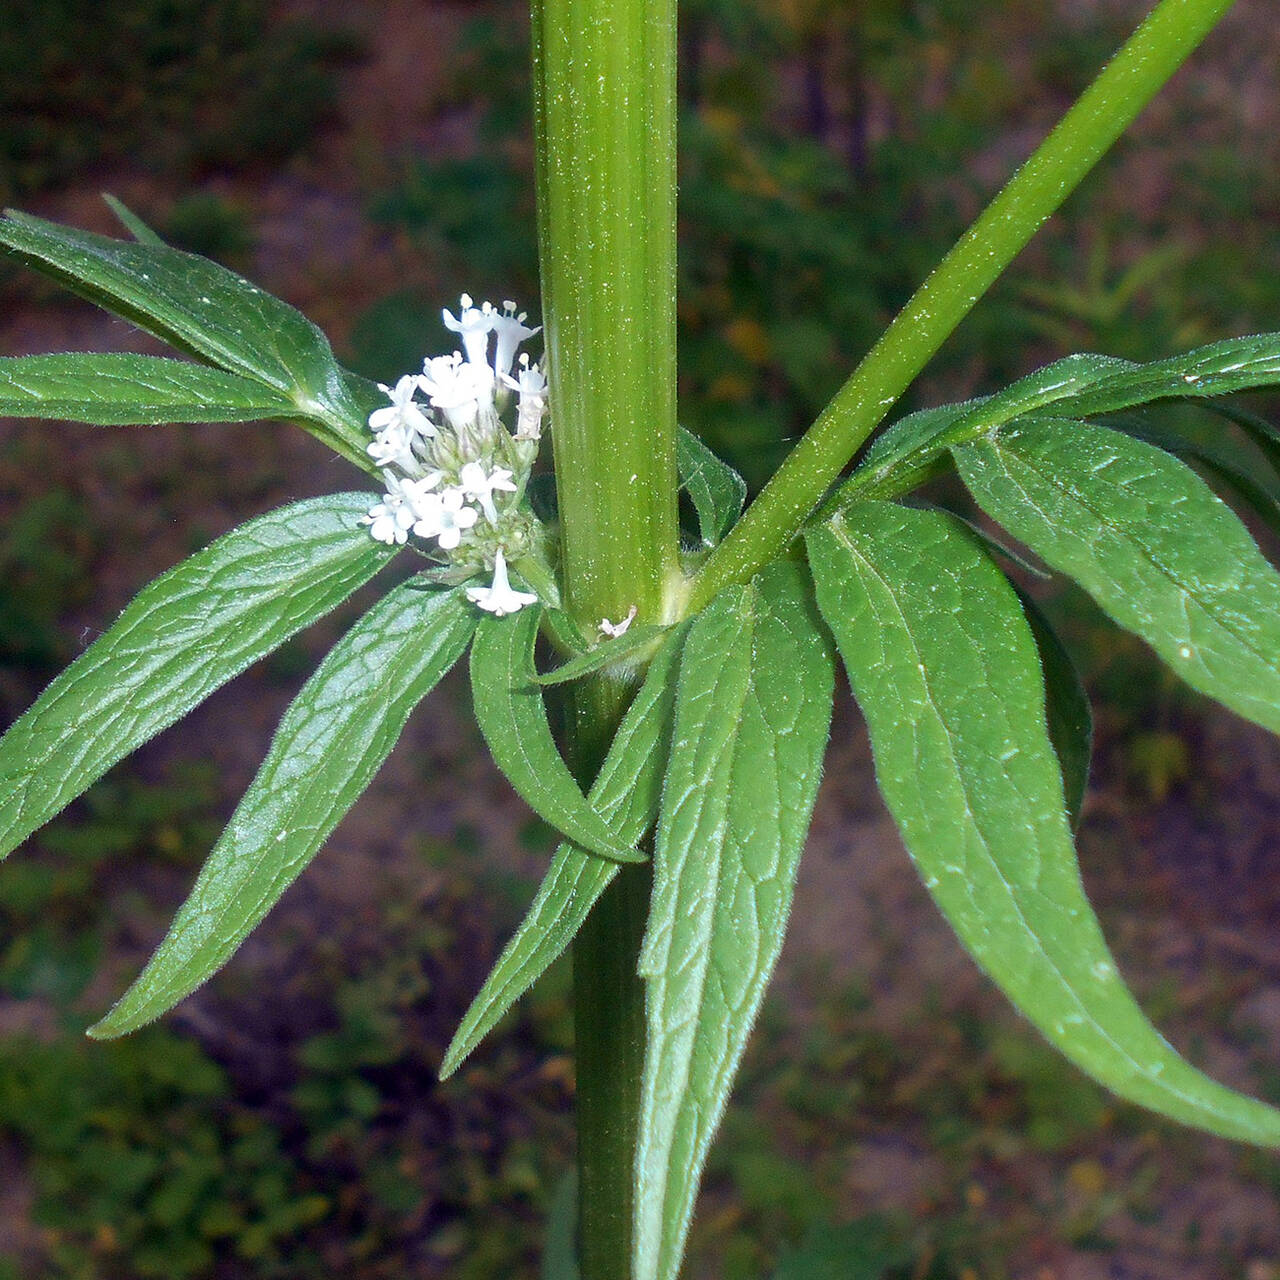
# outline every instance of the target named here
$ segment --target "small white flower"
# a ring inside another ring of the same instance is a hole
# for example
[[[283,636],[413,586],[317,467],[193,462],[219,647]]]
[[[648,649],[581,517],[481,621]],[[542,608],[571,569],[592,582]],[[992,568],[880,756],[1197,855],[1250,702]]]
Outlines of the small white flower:
[[[450,331],[459,334],[468,362],[474,366],[488,368],[488,336],[494,326],[495,314],[491,305],[487,302],[476,308],[470,295],[463,293],[461,297],[460,317],[456,317],[446,307],[442,312],[443,322]]]
[[[612,623],[607,619],[601,619],[598,628],[603,635],[610,638],[616,638],[625,634],[637,615],[638,610],[636,605],[632,604],[626,616],[617,623]]]
[[[387,544],[404,544],[417,517],[413,506],[416,495],[415,482],[405,481],[389,473],[384,473],[387,490],[381,502],[372,507],[360,523],[369,526],[371,535],[374,539]]]
[[[495,554],[493,581],[491,587],[467,588],[466,593],[469,599],[481,609],[500,617],[516,612],[525,606],[536,602],[537,596],[531,593],[516,591],[510,586],[505,559],[502,549],[498,548]]]
[[[447,551],[458,548],[464,532],[474,526],[478,519],[478,513],[474,508],[464,505],[464,496],[461,490],[449,487],[440,494],[426,493],[421,495],[414,508],[416,520],[412,527],[415,535],[422,538],[436,538],[439,548]]]
[[[402,507],[397,508],[384,503],[380,503],[371,508],[367,516],[362,518],[361,523],[369,526],[371,535],[375,540],[389,544],[404,544],[407,540],[409,527],[413,521],[412,513]]]
[[[530,364],[527,354],[522,354],[520,360],[520,371],[517,379],[505,373],[502,382],[519,392],[518,418],[515,439],[537,441],[541,436],[541,421],[545,412],[548,383],[543,369],[537,364]]]
[[[459,485],[465,496],[479,503],[489,523],[493,525],[497,523],[497,515],[492,494],[497,491],[517,492],[517,485],[512,481],[513,471],[496,466],[487,476],[483,467],[477,462],[469,462],[462,467],[459,473]]]
[[[375,434],[397,429],[410,433],[416,432],[429,437],[434,436],[438,430],[422,407],[413,400],[419,386],[419,379],[413,375],[405,375],[398,380],[394,388],[378,383],[380,388],[392,401],[392,405],[373,411],[368,420],[369,427]]]
[[[481,404],[491,404],[492,396],[491,377],[487,365],[479,366],[464,362],[457,352],[451,356],[431,358],[424,361],[424,373],[418,379],[419,384],[429,396],[432,405],[443,412],[450,427],[457,431],[469,427],[477,418]]]
[[[414,450],[414,434],[396,426],[379,433],[372,443],[367,446],[367,451],[379,468],[396,467],[408,471],[416,469],[418,465],[418,460]]]
[[[505,380],[511,369],[517,348],[520,344],[541,331],[541,326],[531,328],[525,325],[526,312],[515,313],[515,302],[504,300],[502,312],[491,311],[491,326],[496,335],[496,344],[493,368],[495,376]]]

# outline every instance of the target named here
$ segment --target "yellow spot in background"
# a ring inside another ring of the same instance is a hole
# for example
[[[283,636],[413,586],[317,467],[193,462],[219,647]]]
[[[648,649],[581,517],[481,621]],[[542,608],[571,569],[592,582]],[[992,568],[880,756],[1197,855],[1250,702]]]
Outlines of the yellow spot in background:
[[[1100,1162],[1094,1159],[1083,1159],[1075,1161],[1070,1167],[1067,1176],[1069,1185],[1074,1189],[1090,1197],[1100,1196],[1106,1189],[1108,1178],[1107,1172]]]
[[[724,329],[724,338],[729,347],[753,365],[762,365],[769,359],[771,349],[768,336],[762,325],[752,318],[742,316],[731,319]]]
[[[712,381],[707,390],[707,397],[714,401],[740,403],[747,401],[752,395],[752,384],[744,376],[733,374],[722,374]]]

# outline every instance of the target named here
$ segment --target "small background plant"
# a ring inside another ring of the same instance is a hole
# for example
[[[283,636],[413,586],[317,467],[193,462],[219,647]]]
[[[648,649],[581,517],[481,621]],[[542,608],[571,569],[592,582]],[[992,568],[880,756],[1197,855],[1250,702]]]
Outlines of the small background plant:
[[[816,1002],[790,987],[788,1006],[800,1011],[806,1044],[803,1064],[782,1058],[778,1047],[794,1039],[795,1024],[782,1017],[767,1026],[744,1083],[742,1105],[768,1117],[766,1137],[745,1122],[734,1129],[733,1112],[720,1154],[712,1155],[708,1208],[695,1228],[694,1266],[704,1257],[717,1274],[763,1276],[797,1246],[821,1206],[821,1218],[837,1222],[860,1213],[877,1185],[903,1187],[885,1198],[890,1219],[855,1236],[873,1255],[877,1230],[889,1233],[879,1273],[1022,1275],[1027,1265],[1060,1266],[1063,1259],[1128,1248],[1147,1255],[1153,1234],[1174,1238],[1166,1264],[1170,1274],[1219,1274],[1214,1268],[1271,1265],[1277,1247],[1266,1226],[1275,1184],[1265,1160],[1198,1140],[1116,1108],[1018,1031],[976,985],[955,990],[954,970],[962,964],[940,933],[922,945],[896,936],[858,944],[860,958]],[[757,483],[823,400],[822,378],[844,369],[949,238],[944,230],[929,249],[933,230],[954,206],[957,228],[968,197],[964,191],[921,192],[938,152],[966,141],[945,131],[913,161],[911,147],[892,147],[918,128],[907,110],[921,99],[904,67],[939,47],[939,83],[970,75],[979,87],[1014,79],[1005,64],[974,70],[961,34],[946,13],[922,33],[913,16],[888,12],[881,31],[834,36],[817,20],[823,39],[791,29],[793,15],[699,13],[689,42],[704,45],[686,146],[688,217],[707,210],[689,233],[699,273],[686,281],[682,369],[686,371],[687,419]],[[560,1169],[569,1164],[564,1126],[553,1113],[564,1098],[565,997],[553,991],[520,1019],[498,1052],[424,1104],[409,1087],[437,1059],[467,998],[484,973],[495,939],[506,935],[519,913],[507,870],[474,872],[493,918],[476,920],[474,969],[458,974],[468,935],[423,938],[407,925],[403,936],[367,900],[354,904],[372,972],[350,978],[338,999],[313,989],[273,1034],[301,1043],[298,1079],[267,1086],[242,1062],[217,1088],[245,1089],[256,1123],[280,1134],[255,1160],[287,1189],[287,1200],[323,1195],[340,1179],[340,1170],[360,1170],[366,1191],[357,1204],[340,1205],[331,1197],[315,1221],[271,1218],[271,1205],[250,1200],[217,1212],[262,1228],[249,1238],[268,1238],[263,1253],[242,1253],[240,1231],[207,1235],[199,1214],[179,1215],[177,1231],[196,1241],[170,1245],[176,1256],[201,1258],[192,1274],[233,1265],[236,1257],[260,1259],[282,1246],[295,1267],[333,1267],[339,1259],[353,1274],[397,1274],[394,1267],[466,1275],[524,1266],[532,1275],[537,1243],[529,1237],[555,1181],[538,1152],[558,1151]],[[1112,913],[1142,907],[1146,925],[1107,916],[1120,951],[1136,962],[1154,953],[1173,976],[1195,966],[1202,985],[1147,1007],[1170,1026],[1183,1019],[1247,1062],[1270,1060],[1265,1000],[1230,1023],[1227,1002],[1240,956],[1222,934],[1243,938],[1259,973],[1271,973],[1265,926],[1269,906],[1262,884],[1253,884],[1265,845],[1241,815],[1238,854],[1224,855],[1215,846],[1208,861],[1189,856],[1218,842],[1210,837],[1248,795],[1253,814],[1269,813],[1265,746],[1249,747],[1261,763],[1232,772],[1236,801],[1227,798],[1225,763],[1220,777],[1170,765],[1178,744],[1209,759],[1222,730],[1204,722],[1202,704],[1158,684],[1136,646],[1118,645],[1114,630],[1100,631],[1095,617],[1076,598],[1065,600],[1055,617],[1094,651],[1095,687],[1117,691],[1104,710],[1099,775],[1126,779],[1128,816],[1118,815],[1118,798],[1109,785],[1087,822],[1084,855],[1091,889],[1100,890]],[[1183,167],[1216,172],[1215,182],[1191,201],[1178,200],[1160,218],[1186,219],[1172,230],[1159,221],[1150,232],[1127,225],[1131,213],[1108,211],[1108,197],[1124,207],[1124,190],[1075,207],[1051,242],[1035,252],[1054,284],[1046,289],[1013,279],[959,335],[949,365],[920,394],[923,400],[958,398],[976,386],[993,384],[1067,349],[1097,348],[1143,360],[1226,331],[1246,331],[1276,312],[1269,293],[1277,274],[1247,265],[1276,254],[1265,137],[1257,141],[1261,181],[1242,192],[1232,179],[1238,138],[1228,135],[1214,159],[1212,147],[1173,159],[1173,172]],[[252,472],[245,502],[260,510],[297,493],[301,475],[319,492],[341,473],[301,442],[281,444],[248,430],[202,428],[195,444],[103,445],[118,452],[100,463],[92,445],[69,443],[74,431],[58,428],[57,447],[36,443],[18,469],[65,475],[71,505],[30,517],[35,533],[13,541],[17,602],[24,573],[41,588],[18,609],[46,610],[43,674],[49,674],[77,644],[88,619],[111,616],[88,600],[80,571],[69,580],[74,594],[60,605],[43,586],[59,576],[57,548],[100,571],[93,548],[120,533],[113,495],[126,495],[123,505],[150,508],[136,533],[125,534],[139,554],[125,565],[108,566],[93,601],[124,601],[142,566],[158,569],[177,558],[168,548],[144,545],[175,517],[191,522],[184,537],[193,547],[227,525],[227,486],[197,477],[222,463],[223,438],[236,458],[232,465]],[[420,117],[433,152],[439,139],[462,134],[453,187],[434,166],[401,189],[373,199],[373,226],[357,222],[359,244],[387,248],[376,228],[390,229],[395,241],[373,267],[334,262],[345,224],[340,216],[327,221],[320,284],[303,285],[295,295],[318,294],[345,270],[345,293],[327,290],[327,299],[311,311],[357,312],[379,287],[378,273],[412,270],[421,298],[440,298],[457,278],[488,288],[481,262],[465,274],[466,234],[481,242],[475,190],[488,183],[513,210],[510,233],[490,237],[503,247],[525,244],[512,268],[531,271],[531,208],[520,225],[519,202],[528,199],[513,105],[524,101],[517,90],[472,134],[475,108],[441,90],[437,114]],[[828,65],[813,71],[814,50],[864,51],[866,92],[896,122],[877,147],[886,174],[853,182],[843,158],[857,144],[844,104],[831,105],[824,129],[815,104],[808,138],[788,141],[779,119],[798,114],[771,101],[762,86],[837,78]],[[408,863],[425,902],[447,919],[470,899],[472,874],[446,855],[455,846],[473,858],[495,845],[519,848],[517,809],[495,819],[491,807],[450,805],[437,795],[425,808],[444,811],[427,823],[435,831],[427,862]],[[1192,1223],[1203,1221],[1200,1209],[1172,1205],[1174,1181],[1147,1136],[1158,1128],[1160,1152],[1174,1150],[1213,1177],[1235,1180],[1237,1202],[1257,1206],[1257,1215],[1241,1232],[1186,1238]],[[53,1264],[75,1274],[67,1251],[81,1250],[89,1273],[140,1274],[132,1243],[88,1232],[81,1221],[60,1227],[39,1211],[39,1192],[20,1207],[56,1235],[23,1232],[22,1245],[35,1273]],[[255,1002],[251,983],[220,998],[211,992],[195,1008],[214,1010],[175,1028],[226,1072],[231,1030]],[[292,922],[269,934],[252,972],[270,975],[273,963],[290,971],[313,923],[308,907],[339,914],[353,908],[339,885],[297,892],[313,893],[296,907]],[[446,764],[457,775],[447,793],[485,776],[466,750],[479,746],[460,717],[416,743],[429,765],[411,774],[413,786],[424,788]],[[367,373],[389,379],[423,354],[420,336],[409,344],[409,356],[379,346],[393,330],[398,306],[385,303],[351,333]],[[220,242],[215,216],[187,240],[163,182],[149,201],[130,197],[176,240],[233,260],[250,252],[243,236]],[[1099,38],[1099,49],[1047,50],[1032,62],[1027,82],[1058,75],[1065,97],[1085,80],[1111,37]],[[84,1170],[39,1174],[46,1165],[56,1169],[56,1144],[11,1121],[14,1159],[20,1159],[29,1179],[49,1177],[53,1186],[80,1186]],[[145,839],[127,861],[122,852],[109,876],[135,880],[137,866],[158,866],[154,879],[146,879],[147,892],[174,901],[186,879]],[[915,901],[909,880],[872,868],[863,887],[867,902],[897,904],[905,923]],[[325,645],[293,642],[272,667],[279,704]],[[995,112],[1001,96],[975,90],[970,138],[996,138],[1011,116],[1017,95],[1008,90],[1009,118]],[[192,1070],[190,1097],[185,1085],[167,1094],[177,1125],[206,1125],[198,1116],[200,1090],[219,1077]],[[1209,955],[1178,951],[1175,937],[1216,908],[1218,938]],[[162,925],[161,912],[134,903],[146,940],[126,933],[107,944],[139,959]],[[861,821],[875,811],[869,790],[852,785],[835,803],[835,822]],[[395,977],[404,953],[446,960],[428,991],[417,978]],[[258,236],[258,262],[283,266],[270,210],[246,218],[250,227],[266,224]],[[491,22],[488,45],[482,31],[469,37],[476,59],[523,58],[496,47],[494,34],[516,28],[510,21]],[[405,1116],[435,1109],[436,1130],[427,1125],[400,1148],[387,1134]],[[54,996],[71,994],[17,987],[38,1035],[51,1029],[40,1020]],[[425,1040],[414,1048],[397,1029],[415,1009],[435,1025],[431,1049]],[[527,874],[543,865],[547,838],[536,826],[516,859]],[[895,1023],[893,1009],[871,1014],[865,990],[874,986],[877,1006],[890,975],[904,989]],[[929,234],[909,246],[893,235],[902,208],[914,209]],[[208,743],[222,731],[217,704],[186,731],[210,754]],[[1205,229],[1228,217],[1258,240],[1213,243]],[[478,1094],[472,1120],[477,1151],[458,1141],[460,1098]],[[228,797],[248,779],[236,751],[215,752],[228,779]],[[774,32],[767,65],[785,74],[763,72],[746,61],[760,31]],[[389,189],[394,162],[363,145],[354,147],[367,171],[384,174]],[[39,322],[45,333],[80,323],[70,311],[48,303]],[[103,1220],[123,1221],[125,1204],[139,1203],[134,1189],[111,1190]],[[1226,872],[1254,886],[1246,901],[1223,901],[1220,878]],[[11,678],[13,712],[19,711],[39,682],[23,671]],[[1187,256],[1149,256],[1149,242],[1186,235]],[[531,1121],[512,1106],[512,1080],[532,1080]],[[917,1034],[901,1026],[932,988],[933,1013]],[[1042,1181],[1034,1213],[1016,1203],[1028,1177]],[[422,1151],[461,1150],[464,1168],[442,1167]],[[496,1114],[512,1118],[512,1136],[480,1137]],[[435,215],[458,230],[432,244],[426,224]],[[219,1170],[233,1168],[228,1138],[214,1132]],[[754,188],[734,191],[722,179],[732,171],[754,174]],[[846,291],[821,287],[833,277],[865,290],[856,308]],[[1169,904],[1168,914],[1150,924],[1152,885]],[[1027,22],[1016,7],[996,8],[1015,33]],[[233,714],[249,711],[258,693],[220,704]],[[1009,335],[1036,331],[1043,346],[1014,346]],[[1127,876],[1115,868],[1121,858],[1140,860],[1141,876]],[[1109,1139],[1100,1141],[1080,1115],[1101,1117]],[[955,1070],[959,1048],[973,1055],[972,1077]],[[437,1015],[439,991],[453,989],[451,1016]],[[435,316],[412,316],[405,330],[419,335]],[[268,711],[247,716],[263,734],[275,718]],[[53,206],[75,207],[75,192],[46,196]],[[305,206],[306,181],[297,182],[292,218]],[[1144,798],[1173,800],[1173,810],[1144,808]],[[1214,908],[1196,891],[1217,879]],[[516,291],[505,265],[493,288]],[[317,169],[340,135],[324,135]],[[414,188],[427,205],[395,205]],[[166,819],[147,815],[139,825],[163,831]],[[828,215],[836,200],[853,216],[838,221]],[[133,802],[116,797],[101,811],[117,813]],[[208,1203],[227,1193],[212,1174]],[[495,1213],[510,1215],[516,1231],[495,1226]],[[786,298],[770,292],[781,279],[795,290]],[[107,926],[75,927],[77,942]],[[105,986],[78,1008],[101,1007]],[[1109,235],[1096,231],[1113,218],[1124,230]],[[148,1090],[145,1066],[134,1068],[141,1082],[127,1087]],[[1168,844],[1182,849],[1158,847],[1157,829],[1169,830]],[[61,944],[50,936],[43,956],[57,956]],[[194,840],[187,857],[198,858],[208,841]],[[868,1107],[855,1107],[851,1091],[865,1091]],[[160,770],[167,750],[142,760]],[[64,1051],[67,1061],[85,1061],[78,1046]],[[931,917],[920,910],[921,931],[927,939]],[[254,210],[251,179],[241,200]],[[1175,116],[1171,134],[1188,136]],[[1203,129],[1204,111],[1187,109]],[[859,196],[868,204],[864,229]],[[492,219],[495,201],[482,201]]]

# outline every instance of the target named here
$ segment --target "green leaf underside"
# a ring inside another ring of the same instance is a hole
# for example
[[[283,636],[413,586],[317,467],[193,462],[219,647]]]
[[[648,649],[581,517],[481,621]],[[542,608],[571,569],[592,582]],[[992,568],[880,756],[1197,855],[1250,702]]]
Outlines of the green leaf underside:
[[[724,538],[740,516],[746,499],[747,487],[741,476],[692,433],[680,427],[677,437],[677,467],[680,481],[692,500],[698,520],[701,539],[705,547],[712,547]]]
[[[233,422],[298,416],[294,402],[260,383],[214,368],[185,361],[132,354],[69,353],[0,359],[0,416],[71,420],[96,425],[146,425],[166,423]]]
[[[1270,333],[1227,340],[1143,365],[1095,354],[1074,354],[1034,372],[996,394],[961,404],[941,406],[912,414],[890,427],[869,449],[857,473],[841,489],[842,498],[884,496],[894,471],[917,474],[942,450],[1025,415],[1050,410],[1054,416],[1077,418],[1118,411],[1160,400],[1219,396],[1280,383],[1280,334]],[[901,480],[893,485],[893,493],[905,491]]]
[[[369,471],[364,423],[352,399],[345,376],[322,332],[293,308],[234,273],[206,259],[160,244],[119,240],[60,225],[10,210],[0,222],[0,245],[27,266],[53,278],[78,295],[118,315],[173,346],[228,371],[259,382],[293,402],[297,416],[310,420],[328,445]]]
[[[608,639],[589,650],[572,658],[548,673],[537,676],[537,683],[543,686],[550,686],[569,682],[611,667],[634,667],[638,655],[655,644],[669,628],[658,625],[633,625],[620,636]]]
[[[1045,684],[1047,733],[1061,769],[1067,814],[1072,830],[1078,829],[1088,780],[1093,740],[1093,722],[1091,708],[1076,666],[1043,612],[1031,597],[1014,587],[1036,644]]]
[[[1262,453],[1275,471],[1280,473],[1280,427],[1263,417],[1226,402],[1208,399],[1200,402],[1200,407],[1237,425]]]
[[[646,984],[648,1036],[636,1162],[635,1280],[671,1280],[677,1273],[702,1167],[782,941],[798,864],[818,784],[831,716],[834,660],[810,601],[803,569],[792,562],[771,565],[748,587],[726,590],[692,623],[681,663],[671,750],[658,827],[653,904],[639,968]]]
[[[1146,1019],[1119,975],[1083,890],[1063,806],[1062,780],[1045,727],[1043,684],[1035,644],[1011,587],[969,532],[940,513],[867,502],[808,534],[820,609],[833,631],[869,728],[878,782],[926,886],[972,955],[1027,1017],[1071,1060],[1125,1098],[1211,1132],[1264,1145],[1280,1142],[1280,1112],[1222,1087],[1183,1061]]]
[[[594,856],[567,842],[559,846],[532,905],[462,1020],[441,1064],[440,1079],[448,1078],[513,1005],[571,943],[597,900],[618,872],[618,863]],[[675,673],[680,657],[684,628],[676,629],[652,659],[644,683],[623,720],[590,793],[591,804],[622,840],[633,844],[640,841],[656,816],[667,755],[675,695]]]
[[[619,837],[585,799],[554,743],[533,664],[533,652],[543,608],[528,607],[507,618],[483,617],[477,629],[471,657],[472,695],[477,721],[496,763],[529,807],[565,837],[589,851],[619,862],[634,862],[646,859]]]
[[[990,515],[1056,569],[1076,579],[1118,623],[1143,637],[1184,681],[1272,731],[1280,731],[1280,576],[1267,562],[1238,518],[1191,469],[1160,449],[1115,431],[1075,422],[1036,418],[1006,428],[994,439],[956,449],[957,466],[975,499]]]
[[[463,654],[476,625],[475,611],[460,590],[427,593],[402,583],[359,619],[335,646],[286,711],[261,768],[204,865],[192,891],[145,970],[115,1006],[89,1033],[100,1039],[132,1032],[166,1012],[219,970],[313,858],[345,814],[365,790],[401,735],[410,713]]]
[[[105,634],[78,657],[0,739],[0,856],[9,852],[123,757],[188,712],[221,685],[342,602],[387,563],[392,551],[370,538],[357,522],[370,503],[368,493],[347,493],[308,500],[269,513],[240,526],[144,587]]]

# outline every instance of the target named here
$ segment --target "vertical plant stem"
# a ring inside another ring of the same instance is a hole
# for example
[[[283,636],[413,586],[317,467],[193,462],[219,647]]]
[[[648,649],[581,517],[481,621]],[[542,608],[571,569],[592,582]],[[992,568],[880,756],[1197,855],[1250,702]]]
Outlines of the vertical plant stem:
[[[580,1276],[585,1280],[623,1280],[630,1275],[635,1148],[645,1044],[644,991],[635,969],[648,914],[651,879],[649,864],[626,865],[599,900],[575,942],[573,952],[578,1132]]]
[[[690,610],[703,606],[726,584],[747,580],[781,551],[867,437],[962,319],[1231,6],[1234,0],[1162,0],[1046,139],[923,283],[791,454],[736,527],[707,562],[690,592]]]
[[[574,1000],[579,1193],[578,1235],[580,1280],[626,1280],[630,1275],[635,1151],[646,1034],[643,985],[637,973],[637,960],[647,920],[651,883],[650,865],[625,865],[593,909],[573,945]],[[571,761],[584,784],[596,773],[631,693],[628,687],[604,678],[582,681],[571,699]]]
[[[587,627],[622,616],[635,604],[642,621],[662,619],[679,580],[675,451],[675,0],[533,0],[534,76],[539,242],[566,607]]]
[[[604,619],[621,619],[634,604],[641,620],[668,620],[680,594],[675,446],[675,0],[532,0],[539,245],[559,514],[564,605],[588,634]],[[579,1133],[579,1244],[582,1280],[626,1280],[631,1273],[632,1193],[635,1137],[644,1049],[643,989],[635,969],[648,908],[649,868],[626,866],[596,906],[573,949]],[[591,680],[573,694],[567,744],[571,761],[585,786],[599,765],[631,691],[605,680]]]

